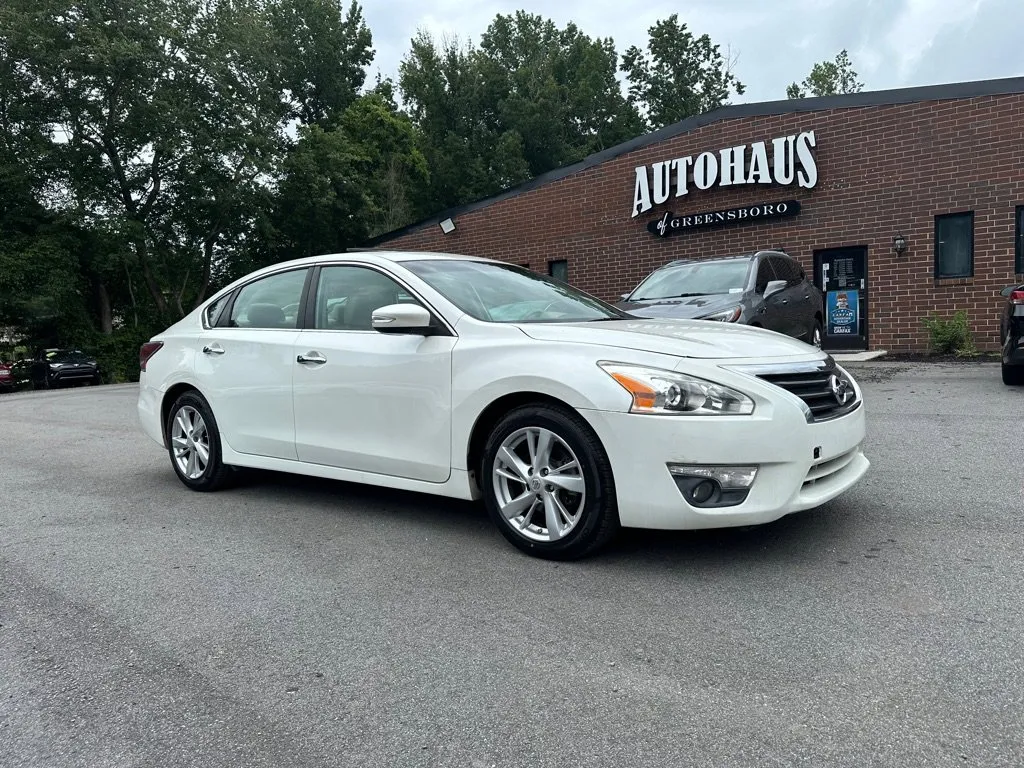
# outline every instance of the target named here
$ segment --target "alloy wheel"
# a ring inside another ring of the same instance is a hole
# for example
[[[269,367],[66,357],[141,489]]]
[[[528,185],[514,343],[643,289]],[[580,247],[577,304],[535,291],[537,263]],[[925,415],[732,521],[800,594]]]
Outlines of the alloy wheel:
[[[512,529],[525,538],[536,541],[552,542],[563,538],[575,528],[581,517],[586,500],[586,484],[579,460],[569,445],[553,431],[538,427],[527,427],[516,431],[505,438],[498,450],[492,465],[494,495],[502,516]]]
[[[200,413],[192,406],[184,406],[176,413],[172,426],[171,439],[175,463],[183,476],[190,480],[200,479],[206,471],[210,458],[210,438],[206,423]]]

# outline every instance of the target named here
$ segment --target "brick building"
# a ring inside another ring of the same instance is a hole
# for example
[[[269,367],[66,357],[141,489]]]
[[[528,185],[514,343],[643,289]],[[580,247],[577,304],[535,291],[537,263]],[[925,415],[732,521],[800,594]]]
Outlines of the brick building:
[[[998,349],[999,290],[1024,275],[1024,78],[1017,78],[732,106],[691,118],[538,177],[490,198],[471,203],[374,239],[369,247],[461,253],[501,259],[555,275],[606,300],[615,300],[655,268],[675,259],[697,259],[779,247],[797,258],[820,287],[852,296],[860,313],[859,336],[847,348],[924,351],[929,341],[921,319],[934,312],[944,317],[965,309],[980,350]]]

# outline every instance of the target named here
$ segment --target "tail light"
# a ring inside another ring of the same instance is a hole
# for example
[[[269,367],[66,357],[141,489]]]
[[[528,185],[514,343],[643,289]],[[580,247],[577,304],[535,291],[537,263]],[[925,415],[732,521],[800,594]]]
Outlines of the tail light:
[[[145,373],[147,364],[154,354],[162,348],[164,342],[156,341],[150,341],[141,345],[139,355],[140,370]]]
[[[1024,305],[1024,290],[1016,290],[1011,292],[1009,297],[1011,302],[1016,305]]]

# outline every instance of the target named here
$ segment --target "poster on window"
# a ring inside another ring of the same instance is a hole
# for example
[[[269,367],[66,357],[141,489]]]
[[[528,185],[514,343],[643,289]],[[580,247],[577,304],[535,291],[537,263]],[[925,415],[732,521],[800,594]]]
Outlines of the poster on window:
[[[828,291],[826,300],[827,327],[826,331],[827,335],[858,335],[859,307],[859,293],[855,290],[840,290],[838,291]]]

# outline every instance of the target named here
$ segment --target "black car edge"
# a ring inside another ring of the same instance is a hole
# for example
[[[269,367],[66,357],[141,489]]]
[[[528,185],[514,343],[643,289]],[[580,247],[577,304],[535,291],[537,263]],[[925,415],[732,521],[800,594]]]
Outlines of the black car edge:
[[[1003,384],[1015,386],[1024,385],[1024,283],[1005,287],[1000,294],[1007,298],[1000,319],[1001,367]]]
[[[784,252],[775,250],[760,250],[755,253],[697,260],[679,260],[671,262],[653,271],[615,306],[634,316],[645,318],[678,318],[714,320],[752,325],[785,334],[820,347],[823,333],[823,298],[821,292],[809,279],[799,262]]]
[[[49,350],[40,358],[32,361],[29,370],[29,378],[34,389],[52,388],[69,385],[87,383],[96,385],[101,383],[101,371],[96,358],[74,349]]]

